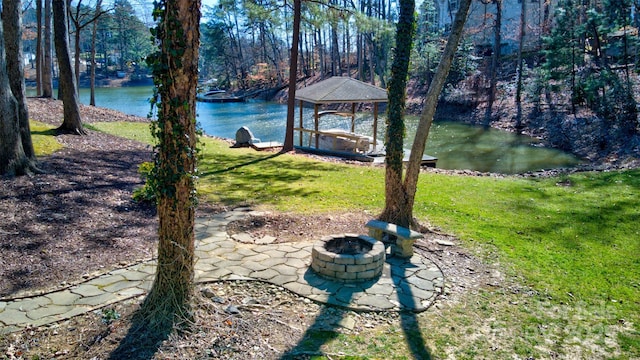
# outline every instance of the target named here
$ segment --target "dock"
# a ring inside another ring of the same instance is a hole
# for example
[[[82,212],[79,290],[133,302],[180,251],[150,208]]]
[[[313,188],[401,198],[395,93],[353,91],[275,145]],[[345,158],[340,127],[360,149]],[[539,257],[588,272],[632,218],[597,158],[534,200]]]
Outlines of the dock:
[[[252,148],[258,151],[271,150],[283,147],[283,144],[279,142],[275,141],[270,141],[266,142],[252,142],[250,145]]]
[[[437,163],[438,158],[428,155],[423,155],[420,165],[422,167],[428,167],[435,168]],[[385,159],[384,155],[380,155],[382,156],[378,156],[374,157],[373,163],[377,165],[385,164],[384,163]],[[405,152],[404,158],[403,159],[403,163],[405,164],[409,162],[409,152]]]

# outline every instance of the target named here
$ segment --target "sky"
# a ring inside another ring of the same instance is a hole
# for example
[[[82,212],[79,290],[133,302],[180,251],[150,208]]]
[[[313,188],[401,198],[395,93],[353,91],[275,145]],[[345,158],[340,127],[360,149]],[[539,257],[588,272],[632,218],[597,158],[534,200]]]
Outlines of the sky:
[[[136,14],[144,23],[149,24],[153,23],[152,14],[153,4],[153,0],[129,0],[129,3],[132,5],[136,12]],[[201,0],[202,5],[212,6],[216,4],[218,0]],[[84,0],[82,4],[90,4],[92,7],[95,3],[95,1],[88,1]],[[112,3],[113,0],[104,1],[105,4]]]

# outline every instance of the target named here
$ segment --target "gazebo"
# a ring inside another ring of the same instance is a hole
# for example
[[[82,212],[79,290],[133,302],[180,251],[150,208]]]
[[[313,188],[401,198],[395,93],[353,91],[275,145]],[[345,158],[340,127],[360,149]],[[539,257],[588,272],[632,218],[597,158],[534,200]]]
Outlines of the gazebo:
[[[335,76],[296,91],[295,99],[299,101],[299,127],[293,129],[299,132],[299,146],[303,148],[303,133],[309,133],[309,148],[312,144],[312,139],[315,139],[315,150],[320,150],[319,141],[321,137],[328,137],[334,140],[334,144],[339,140],[354,142],[354,150],[363,149],[360,143],[364,137],[355,133],[355,111],[357,103],[372,103],[374,120],[373,125],[373,141],[374,151],[377,138],[378,104],[387,102],[387,90],[352,78]],[[340,133],[323,131],[319,130],[319,117],[328,114],[333,114],[351,117],[351,133],[346,132]],[[303,105],[305,101],[314,105],[314,129],[305,129],[303,122]],[[322,104],[347,104],[351,103],[351,113],[343,113],[335,111],[319,111]]]

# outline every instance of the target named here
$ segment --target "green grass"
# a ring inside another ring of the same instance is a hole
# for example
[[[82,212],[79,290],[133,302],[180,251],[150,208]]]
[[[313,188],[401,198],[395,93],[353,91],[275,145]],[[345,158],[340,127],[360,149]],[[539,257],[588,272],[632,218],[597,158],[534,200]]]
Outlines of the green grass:
[[[90,129],[117,135],[126,138],[153,145],[154,142],[149,129],[150,123],[126,122],[100,122],[102,123],[85,124],[84,126]]]
[[[640,235],[640,170],[591,172],[544,179],[453,176],[428,173],[421,175],[414,210],[415,217],[459,237],[467,247],[489,262],[497,262],[523,292],[487,288],[478,294],[468,294],[459,305],[445,311],[447,318],[435,316],[428,311],[420,317],[416,328],[398,332],[379,343],[396,343],[405,338],[411,343],[422,340],[439,356],[452,356],[458,358],[509,358],[513,353],[523,357],[551,357],[550,353],[570,356],[578,347],[585,358],[602,356],[622,359],[640,357]],[[262,153],[249,149],[230,149],[227,143],[204,138],[200,171],[199,192],[202,199],[231,205],[252,205],[296,213],[322,213],[348,211],[367,211],[375,216],[384,206],[384,172],[382,168],[350,166],[320,162],[297,156]],[[123,126],[96,124],[97,129],[149,142],[147,124],[129,124]],[[375,356],[381,349],[366,350],[366,345],[359,345],[356,335],[338,340]],[[334,338],[326,340],[323,346],[333,351]],[[597,354],[589,344],[606,352]],[[401,354],[411,353],[405,347]]]
[[[41,156],[49,155],[62,148],[64,146],[55,139],[55,127],[47,124],[35,121],[30,121],[30,126],[32,141],[36,155]]]

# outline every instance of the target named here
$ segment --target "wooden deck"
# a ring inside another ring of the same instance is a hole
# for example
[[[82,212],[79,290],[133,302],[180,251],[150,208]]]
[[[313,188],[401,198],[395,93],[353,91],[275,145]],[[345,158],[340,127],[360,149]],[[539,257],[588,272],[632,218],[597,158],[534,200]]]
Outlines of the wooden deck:
[[[272,150],[274,149],[283,147],[283,144],[279,142],[274,141],[270,141],[268,142],[259,142],[251,143],[250,146],[254,149],[259,151],[268,150]]]
[[[435,168],[437,163],[438,158],[428,155],[424,155],[421,160],[421,167],[430,167]],[[374,158],[374,164],[384,164],[384,161],[385,157],[383,156],[379,156]],[[410,153],[406,152],[403,159],[403,163],[408,163],[409,159],[409,154]]]

